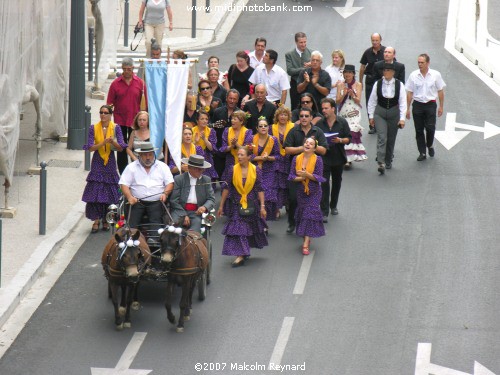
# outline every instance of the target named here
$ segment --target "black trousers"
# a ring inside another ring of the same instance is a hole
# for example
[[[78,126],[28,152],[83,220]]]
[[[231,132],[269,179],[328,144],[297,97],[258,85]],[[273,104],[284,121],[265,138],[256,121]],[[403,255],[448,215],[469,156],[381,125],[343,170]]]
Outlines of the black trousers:
[[[218,152],[214,152],[213,155],[214,167],[220,179],[224,171],[225,167],[226,159],[226,155]]]
[[[126,167],[128,164],[128,156],[126,152],[126,148],[125,150],[118,152],[117,150],[117,164],[120,175],[121,175],[123,171]],[[124,143],[128,144],[129,137],[133,130],[131,127],[120,125],[121,130],[124,138]]]
[[[323,176],[326,180],[322,185],[322,191],[321,208],[323,216],[327,216],[330,209],[336,208],[337,206],[342,180],[342,174],[344,169],[344,165],[329,166],[325,165],[323,171]],[[330,190],[330,177],[332,181],[331,188]]]
[[[292,110],[297,109],[300,103],[300,95],[297,90],[297,81],[293,79],[291,79],[290,84],[290,95],[291,107],[290,107]]]
[[[297,185],[298,183],[294,181],[288,181],[288,224],[291,225],[295,226],[296,225],[295,218],[295,214],[297,206]]]
[[[372,90],[375,82],[370,81],[372,80],[365,79],[365,85],[363,88],[363,89],[365,93],[365,99],[367,114],[368,112],[368,104],[371,93]]]
[[[426,154],[426,148],[433,146],[436,124],[436,118],[437,102],[432,102],[424,103],[413,101],[412,112],[416,134],[417,147],[420,154]]]
[[[148,223],[156,223],[160,225],[160,227],[163,222],[162,218],[163,214],[163,206],[160,200],[156,201],[141,201],[137,203],[132,206],[129,206],[131,210],[129,221],[129,226],[132,228],[136,228],[140,225],[145,214],[149,215],[148,216]]]

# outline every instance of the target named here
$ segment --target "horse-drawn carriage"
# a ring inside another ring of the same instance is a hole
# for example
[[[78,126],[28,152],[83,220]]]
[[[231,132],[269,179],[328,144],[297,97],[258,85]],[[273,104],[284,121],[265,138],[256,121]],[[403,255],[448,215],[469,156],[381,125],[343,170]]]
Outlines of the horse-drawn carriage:
[[[177,332],[182,332],[184,320],[189,319],[193,290],[197,287],[199,301],[206,298],[207,286],[210,282],[212,257],[211,228],[215,222],[215,216],[213,212],[203,214],[201,233],[186,229],[174,222],[171,217],[167,206],[165,206],[164,224],[149,223],[146,217],[137,229],[128,228],[125,218],[125,201],[122,197],[118,205],[111,205],[108,209],[106,220],[113,226],[113,236],[108,243],[103,253],[102,262],[109,285],[109,294],[113,301],[115,309],[115,323],[118,329],[125,327],[130,327],[130,308],[138,307],[137,294],[137,286],[139,281],[167,282],[167,296],[165,305],[169,321],[174,324],[175,318],[171,311],[171,299],[174,286],[179,284],[182,288],[182,295],[180,303],[181,311],[177,328]],[[118,307],[118,290],[121,286],[122,294],[121,303]]]

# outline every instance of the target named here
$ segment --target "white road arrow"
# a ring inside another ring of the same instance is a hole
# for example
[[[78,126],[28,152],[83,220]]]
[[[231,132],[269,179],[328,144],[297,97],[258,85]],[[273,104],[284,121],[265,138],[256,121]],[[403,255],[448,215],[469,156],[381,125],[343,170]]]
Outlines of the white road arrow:
[[[419,343],[418,345],[416,361],[415,375],[495,375],[495,374],[477,362],[474,363],[474,370],[473,374],[471,374],[437,365],[430,362],[432,343]]]
[[[453,147],[472,131],[480,132],[484,133],[484,140],[500,134],[500,127],[497,126],[486,121],[484,127],[482,127],[471,125],[463,124],[456,122],[456,113],[447,113],[446,120],[445,131],[435,131],[435,137],[443,146],[449,150]],[[463,129],[467,131],[456,131],[456,129]]]
[[[91,374],[94,375],[148,375],[152,370],[129,369],[143,342],[145,338],[147,333],[143,332],[136,332],[129,343],[114,369],[100,368],[91,368]]]
[[[354,1],[355,0],[346,0],[346,3],[344,7],[332,7],[345,19],[349,17],[357,12],[362,9],[364,8],[362,7],[353,7]]]

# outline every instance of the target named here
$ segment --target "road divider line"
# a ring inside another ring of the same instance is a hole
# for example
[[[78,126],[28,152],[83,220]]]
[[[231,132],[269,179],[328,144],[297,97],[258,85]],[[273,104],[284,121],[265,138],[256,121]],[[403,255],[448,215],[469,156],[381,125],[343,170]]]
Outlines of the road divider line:
[[[269,363],[269,367],[276,366],[280,365],[292,329],[295,317],[285,317],[283,321],[281,329],[277,340]]]
[[[312,250],[309,256],[304,256],[302,262],[293,292],[294,295],[299,295],[303,294],[310,270],[315,253],[315,250]]]

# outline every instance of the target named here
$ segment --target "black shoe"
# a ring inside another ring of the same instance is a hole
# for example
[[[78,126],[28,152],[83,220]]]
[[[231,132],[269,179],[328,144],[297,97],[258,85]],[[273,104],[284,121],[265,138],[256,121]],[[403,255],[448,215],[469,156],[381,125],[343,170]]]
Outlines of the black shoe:
[[[367,133],[371,134],[375,134],[376,133],[376,129],[374,127],[370,127],[369,132]]]
[[[244,259],[242,260],[241,260],[238,262],[235,261],[231,263],[231,266],[234,268],[236,268],[244,265],[245,261]]]
[[[435,151],[433,147],[429,147],[428,150],[429,155],[430,157],[434,157],[435,153]]]
[[[385,165],[383,164],[379,164],[378,169],[378,171],[382,176],[385,172]]]
[[[323,223],[328,223],[328,216],[323,216]]]
[[[336,208],[332,208],[331,211],[331,215],[338,215],[338,209]]]
[[[293,224],[289,224],[289,225],[286,231],[288,233],[293,233],[295,230],[295,225]]]
[[[385,169],[386,168],[387,169],[391,169],[392,167],[392,163],[386,163]]]
[[[417,161],[422,161],[426,159],[426,155],[424,154],[420,154],[417,159]]]

